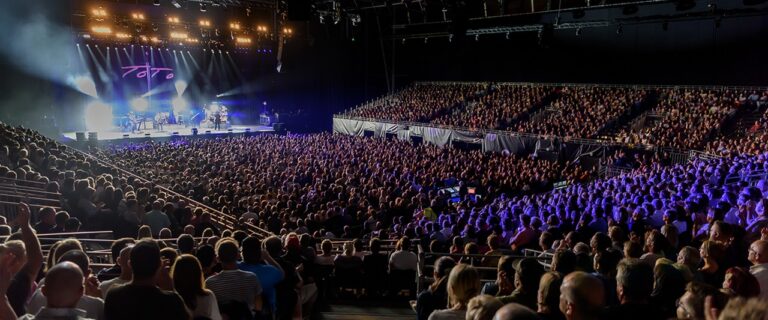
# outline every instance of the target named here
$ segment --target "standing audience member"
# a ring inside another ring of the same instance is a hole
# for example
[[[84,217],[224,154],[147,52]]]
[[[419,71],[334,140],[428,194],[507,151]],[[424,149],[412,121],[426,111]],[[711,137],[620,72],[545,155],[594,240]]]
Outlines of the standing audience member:
[[[190,314],[185,306],[184,300],[176,293],[160,290],[157,286],[155,280],[160,273],[162,268],[159,248],[156,242],[150,239],[145,239],[137,242],[131,251],[130,258],[130,263],[133,273],[131,282],[124,285],[110,289],[105,300],[105,317],[109,320],[116,320],[155,319],[159,320],[178,319],[190,319]]]
[[[254,273],[246,271],[240,270],[237,263],[240,255],[237,243],[233,238],[225,238],[220,240],[216,245],[216,253],[218,261],[221,263],[222,271],[215,275],[208,278],[205,282],[205,286],[213,292],[219,304],[221,313],[226,315],[231,319],[242,319],[248,316],[254,316],[251,314],[253,310],[259,315],[262,311],[263,302],[262,299],[262,288],[259,279]]]
[[[66,319],[85,320],[93,318],[86,318],[86,311],[76,308],[79,302],[84,293],[85,289],[83,285],[84,279],[84,275],[78,266],[71,262],[63,262],[50,268],[46,276],[46,282],[41,288],[42,293],[45,297],[46,305],[39,310],[35,315],[27,314],[18,319],[29,320],[45,320]]]
[[[258,278],[262,288],[262,296],[266,305],[269,309],[264,312],[266,314],[275,314],[277,304],[275,286],[284,279],[284,272],[278,263],[270,256],[268,252],[262,249],[263,243],[255,237],[246,237],[242,243],[242,249],[243,261],[237,264],[240,270],[251,272],[255,274]]]

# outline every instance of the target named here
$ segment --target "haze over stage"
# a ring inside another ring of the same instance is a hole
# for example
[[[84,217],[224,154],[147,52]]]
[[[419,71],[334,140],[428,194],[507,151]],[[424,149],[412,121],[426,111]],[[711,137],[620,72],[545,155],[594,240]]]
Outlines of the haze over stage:
[[[193,136],[192,127],[185,128],[181,125],[178,129],[173,126],[167,126],[166,130],[161,131],[153,130],[147,130],[132,132],[134,133],[112,130],[105,130],[84,132],[86,139],[89,132],[96,132],[99,141],[109,141],[127,139],[125,140],[142,139],[146,139],[148,133],[150,138],[167,138],[175,135],[180,137]],[[198,135],[202,135],[215,136],[233,134],[256,133],[270,133],[275,131],[272,126],[254,125],[234,125],[227,129],[217,130],[206,128],[198,128]],[[66,139],[77,140],[77,132],[66,132],[61,135]],[[229,129],[233,130],[230,133]]]

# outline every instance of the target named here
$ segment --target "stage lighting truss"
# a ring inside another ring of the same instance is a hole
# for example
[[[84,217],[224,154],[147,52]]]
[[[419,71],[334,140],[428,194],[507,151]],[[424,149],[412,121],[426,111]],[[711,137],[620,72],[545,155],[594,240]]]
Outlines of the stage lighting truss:
[[[476,29],[470,29],[466,31],[466,36],[471,37],[479,41],[481,39],[480,35],[503,35],[508,39],[510,33],[529,32],[539,32],[545,27],[539,23],[534,25],[526,25],[510,27],[503,27]],[[552,25],[553,29],[579,29],[604,27],[612,25],[612,23],[605,21],[600,21],[596,22],[562,23],[556,26]],[[440,33],[426,33],[403,35],[395,38],[404,40],[409,39],[447,38],[449,41],[453,41],[453,34],[444,32]]]

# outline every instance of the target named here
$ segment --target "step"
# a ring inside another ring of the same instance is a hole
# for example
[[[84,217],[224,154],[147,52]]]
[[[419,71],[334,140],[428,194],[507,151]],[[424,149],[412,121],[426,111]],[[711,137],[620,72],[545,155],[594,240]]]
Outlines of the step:
[[[366,306],[367,302],[361,301],[359,305],[331,305],[328,311],[321,312],[321,318],[329,320],[366,320],[370,319],[395,320],[406,319],[411,320],[415,318],[415,313],[409,306],[397,307],[376,307]]]

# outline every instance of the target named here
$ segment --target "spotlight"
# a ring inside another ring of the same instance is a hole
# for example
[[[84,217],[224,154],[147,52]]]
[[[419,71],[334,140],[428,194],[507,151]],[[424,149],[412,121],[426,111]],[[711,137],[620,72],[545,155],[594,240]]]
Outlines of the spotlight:
[[[428,39],[426,36],[424,39],[424,43],[427,44],[428,43]]]
[[[176,0],[171,0],[172,5],[176,8],[181,8],[181,4]]]
[[[403,44],[407,43],[406,42],[406,40],[404,37],[401,42]]]
[[[153,0],[153,5],[156,6],[160,6],[160,0]]]
[[[479,34],[476,34],[475,37],[475,41],[479,41]]]
[[[510,38],[510,32],[507,32],[505,36],[505,37],[508,41]]]
[[[619,35],[623,34],[623,26],[622,24],[618,24],[616,31],[616,34]]]
[[[453,34],[449,34],[448,41],[451,42],[452,42],[453,36]]]
[[[144,112],[148,109],[149,105],[148,101],[145,99],[141,97],[136,97],[138,98],[133,99],[130,103],[132,110],[139,112]]]
[[[581,28],[577,28],[575,34],[577,35],[575,36],[580,36],[582,34],[582,30]]]
[[[207,10],[206,5],[205,3],[201,3],[200,6],[200,11],[202,12],[206,12]]]

